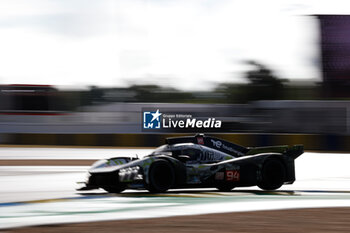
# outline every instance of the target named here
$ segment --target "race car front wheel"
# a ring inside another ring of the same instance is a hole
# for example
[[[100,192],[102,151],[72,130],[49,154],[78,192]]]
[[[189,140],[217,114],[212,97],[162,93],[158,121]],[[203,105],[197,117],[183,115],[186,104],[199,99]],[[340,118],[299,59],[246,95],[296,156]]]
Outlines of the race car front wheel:
[[[117,186],[109,186],[103,187],[104,190],[110,193],[119,193],[123,192],[126,188],[126,186],[125,185],[121,185],[121,184]]]
[[[175,182],[175,174],[174,169],[171,164],[167,161],[162,159],[159,159],[152,163],[149,173],[149,181],[148,190],[153,193],[161,193],[165,192],[170,188],[172,187]]]
[[[281,161],[277,159],[269,159],[265,161],[261,170],[261,174],[262,178],[260,184],[259,182],[258,187],[264,190],[274,190],[280,188],[283,184],[285,180],[286,174],[285,167]]]

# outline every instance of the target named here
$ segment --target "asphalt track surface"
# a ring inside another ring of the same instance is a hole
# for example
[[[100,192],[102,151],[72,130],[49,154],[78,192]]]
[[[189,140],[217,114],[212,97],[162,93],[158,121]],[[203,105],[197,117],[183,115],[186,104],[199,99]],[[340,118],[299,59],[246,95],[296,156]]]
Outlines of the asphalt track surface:
[[[132,155],[137,154],[141,157],[151,151],[144,149],[80,149],[62,148],[58,149],[50,148],[0,148],[0,159],[3,163],[0,167],[0,229],[23,226],[113,220],[140,219],[148,218],[202,214],[237,212],[247,211],[329,207],[350,207],[350,173],[347,168],[350,161],[350,155],[346,154],[314,153],[305,153],[296,160],[296,167],[297,181],[292,185],[287,185],[275,192],[261,191],[258,187],[238,188],[230,192],[219,192],[214,189],[190,190],[171,190],[166,194],[152,195],[145,191],[136,191],[128,190],[122,194],[108,194],[102,190],[83,192],[76,192],[76,181],[84,180],[88,166],[5,166],[7,161],[35,160],[37,162],[49,160],[89,160],[93,160],[120,155]]]

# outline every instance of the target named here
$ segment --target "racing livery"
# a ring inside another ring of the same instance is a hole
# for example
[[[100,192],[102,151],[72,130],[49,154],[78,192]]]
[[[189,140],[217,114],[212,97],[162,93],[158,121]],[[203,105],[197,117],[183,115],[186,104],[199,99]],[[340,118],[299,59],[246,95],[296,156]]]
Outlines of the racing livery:
[[[194,136],[177,137],[166,139],[166,144],[159,147],[150,154],[140,159],[132,157],[117,157],[98,161],[92,165],[88,172],[88,177],[84,185],[80,190],[87,190],[101,188],[112,193],[119,193],[127,189],[146,189],[153,193],[165,192],[171,188],[205,188],[214,187],[222,191],[229,191],[235,187],[254,186],[256,185],[264,190],[274,190],[279,188],[284,184],[292,184],[295,180],[295,169],[294,160],[303,153],[303,145],[285,146],[253,147],[245,147],[220,139],[203,135],[204,134],[198,134]]]

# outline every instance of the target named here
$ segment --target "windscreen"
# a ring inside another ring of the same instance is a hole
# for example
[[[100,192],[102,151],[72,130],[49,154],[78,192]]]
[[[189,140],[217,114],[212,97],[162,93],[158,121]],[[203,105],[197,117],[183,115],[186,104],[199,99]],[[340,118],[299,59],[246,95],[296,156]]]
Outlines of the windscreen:
[[[172,156],[172,152],[170,146],[166,144],[167,145],[163,145],[155,149],[151,154],[151,156],[158,155],[165,155]]]

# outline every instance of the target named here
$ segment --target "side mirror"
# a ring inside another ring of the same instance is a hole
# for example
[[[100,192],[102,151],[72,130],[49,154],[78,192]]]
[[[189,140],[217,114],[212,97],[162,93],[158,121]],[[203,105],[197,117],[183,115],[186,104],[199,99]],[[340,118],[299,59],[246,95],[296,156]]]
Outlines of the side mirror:
[[[186,161],[190,160],[190,157],[186,155],[180,155],[176,158],[178,158],[178,160],[185,163]]]

